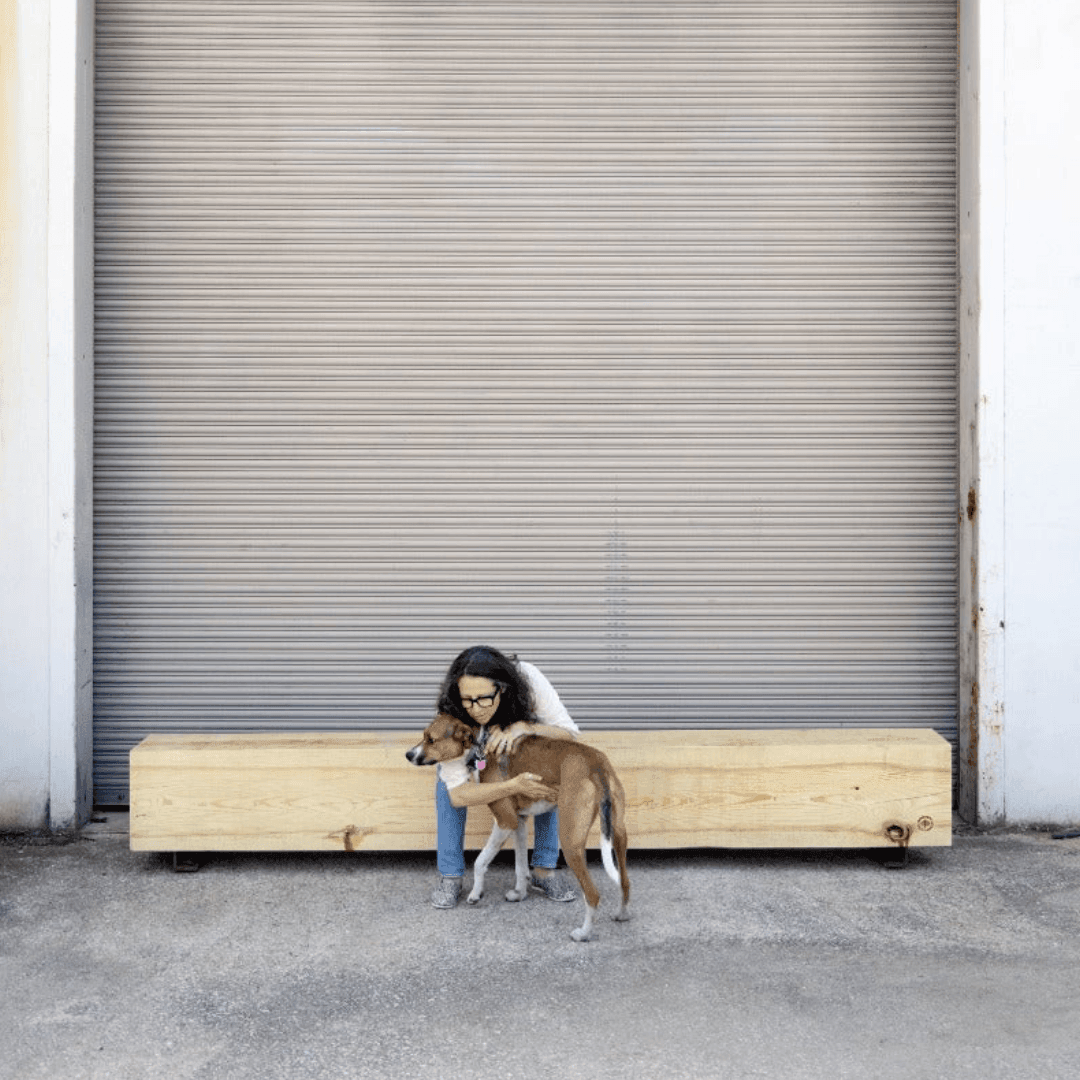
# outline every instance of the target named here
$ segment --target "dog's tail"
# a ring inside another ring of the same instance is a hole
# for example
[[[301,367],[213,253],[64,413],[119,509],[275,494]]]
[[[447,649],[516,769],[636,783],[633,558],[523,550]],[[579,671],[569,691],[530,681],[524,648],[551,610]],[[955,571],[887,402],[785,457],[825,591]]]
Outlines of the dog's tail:
[[[601,778],[602,796],[600,807],[601,840],[601,851],[602,861],[606,872],[613,882],[619,883],[621,878],[613,853],[612,837],[613,833],[612,824],[613,805],[610,790],[605,778]]]

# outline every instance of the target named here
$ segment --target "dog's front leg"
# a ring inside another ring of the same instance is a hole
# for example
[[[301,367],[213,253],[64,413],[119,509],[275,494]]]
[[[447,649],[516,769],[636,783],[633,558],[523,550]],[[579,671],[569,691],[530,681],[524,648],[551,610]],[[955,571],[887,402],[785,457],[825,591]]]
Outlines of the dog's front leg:
[[[501,828],[497,823],[493,823],[492,831],[486,844],[475,861],[473,869],[473,886],[467,898],[469,904],[477,904],[482,896],[486,871],[491,862],[502,847],[512,830]]]
[[[520,816],[515,833],[515,888],[507,892],[505,897],[507,901],[516,902],[523,900],[527,895],[530,874],[528,864],[527,835],[527,817]]]

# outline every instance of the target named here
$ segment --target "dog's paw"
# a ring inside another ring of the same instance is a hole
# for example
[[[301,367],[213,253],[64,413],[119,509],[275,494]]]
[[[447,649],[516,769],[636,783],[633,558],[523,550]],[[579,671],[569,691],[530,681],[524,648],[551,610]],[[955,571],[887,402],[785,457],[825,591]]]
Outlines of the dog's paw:
[[[570,935],[575,942],[582,943],[590,941],[592,937],[591,931],[583,927],[580,927],[573,930]]]
[[[511,902],[519,902],[525,899],[527,892],[527,888],[522,890],[512,889],[505,894],[506,901]]]
[[[471,905],[475,905],[479,903],[483,895],[483,892],[471,892],[467,897],[467,903]]]
[[[621,922],[630,921],[631,916],[628,910],[621,909],[611,916],[612,921]]]

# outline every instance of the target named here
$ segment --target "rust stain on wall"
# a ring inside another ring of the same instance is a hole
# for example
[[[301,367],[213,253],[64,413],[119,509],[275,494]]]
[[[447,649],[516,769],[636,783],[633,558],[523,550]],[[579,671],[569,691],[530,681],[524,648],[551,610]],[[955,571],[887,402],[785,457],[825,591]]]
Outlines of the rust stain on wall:
[[[973,680],[970,695],[970,705],[968,713],[967,763],[970,770],[976,770],[978,761],[979,731],[979,685],[978,681]]]

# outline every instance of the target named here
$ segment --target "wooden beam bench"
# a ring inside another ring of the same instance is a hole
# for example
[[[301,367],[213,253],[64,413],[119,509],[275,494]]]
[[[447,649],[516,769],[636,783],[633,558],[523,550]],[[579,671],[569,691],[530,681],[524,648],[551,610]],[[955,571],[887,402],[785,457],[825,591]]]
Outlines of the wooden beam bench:
[[[924,729],[815,729],[778,731],[714,730],[584,731],[581,738],[606,752],[625,785],[631,848],[898,848],[951,845],[951,752],[946,739]],[[132,850],[165,852],[435,850],[434,769],[410,766],[403,755],[417,736],[404,733],[255,733],[236,735],[153,735],[131,750],[130,843]],[[466,847],[479,850],[490,831],[491,816],[484,808],[469,813]]]

